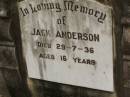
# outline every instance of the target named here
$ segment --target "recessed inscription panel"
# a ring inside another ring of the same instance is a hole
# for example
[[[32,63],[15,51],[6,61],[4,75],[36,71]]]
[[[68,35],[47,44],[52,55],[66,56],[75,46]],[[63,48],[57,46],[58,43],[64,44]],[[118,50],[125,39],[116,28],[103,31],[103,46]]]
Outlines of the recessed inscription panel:
[[[20,22],[22,34],[22,41],[23,51],[27,66],[28,72],[29,77],[39,79],[61,83],[91,88],[108,91],[113,91],[113,64],[112,29],[112,23],[111,8],[107,6],[101,4],[95,1],[89,0],[26,0],[19,3]]]

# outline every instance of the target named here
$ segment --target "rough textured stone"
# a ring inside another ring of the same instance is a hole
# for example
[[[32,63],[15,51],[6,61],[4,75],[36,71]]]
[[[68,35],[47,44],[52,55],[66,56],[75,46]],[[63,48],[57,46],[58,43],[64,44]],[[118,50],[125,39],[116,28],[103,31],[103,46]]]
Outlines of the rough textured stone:
[[[9,16],[9,10],[10,4],[8,0],[0,0],[0,41],[12,41],[12,38],[9,31],[10,26],[11,22],[11,20]]]
[[[18,65],[15,53],[15,48],[14,47],[0,46],[0,61],[1,59],[0,64],[0,68],[5,68],[14,69],[18,68]]]
[[[7,85],[7,89],[8,87],[10,94],[11,92],[11,97],[31,97],[31,95],[29,95],[29,91],[28,91],[26,86],[24,82],[23,82],[19,73],[19,70],[15,69],[17,70],[13,70],[5,68],[6,69],[2,69],[3,78],[4,78]]]
[[[4,79],[0,68],[0,97],[10,97],[10,95],[7,87]]]

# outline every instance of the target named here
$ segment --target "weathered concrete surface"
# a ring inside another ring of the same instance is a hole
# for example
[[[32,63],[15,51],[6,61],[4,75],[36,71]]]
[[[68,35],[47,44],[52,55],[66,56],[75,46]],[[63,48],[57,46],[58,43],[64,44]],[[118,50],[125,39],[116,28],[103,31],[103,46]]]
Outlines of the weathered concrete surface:
[[[0,41],[0,67],[0,90],[4,90],[2,91],[0,91],[0,96],[10,97],[118,97],[117,94],[117,92],[121,92],[120,89],[120,83],[121,77],[120,79],[121,71],[120,66],[121,62],[116,60],[121,60],[121,54],[119,53],[115,57],[115,70],[114,68],[115,76],[115,84],[116,90],[114,93],[110,93],[108,92],[95,90],[84,88],[68,86],[69,85],[58,84],[44,81],[32,79],[30,79],[27,77],[26,64],[24,63],[24,59],[22,55],[21,41],[20,38],[20,31],[18,19],[18,15],[17,11],[16,4],[15,0],[0,0],[0,4],[7,1],[11,1],[12,2],[8,4],[12,4],[10,8],[7,4],[9,3],[3,3],[5,4],[8,9],[8,7],[12,10],[11,21],[12,19],[11,26],[9,23],[6,27],[7,21],[4,20],[4,21],[0,19],[1,21],[0,30],[5,31],[5,33],[0,33]],[[115,48],[115,52],[120,52],[120,48],[121,42],[118,40],[121,40],[122,35],[121,32],[120,20],[121,16],[121,11],[119,7],[117,5],[119,1],[115,2],[114,0],[97,0],[100,2],[107,5],[108,4],[111,6],[113,6],[113,17],[115,17],[114,29],[116,38],[115,41],[117,48]],[[3,27],[3,22],[5,22]],[[9,42],[12,41],[14,42]],[[10,93],[11,95],[8,94]]]
[[[59,84],[48,82],[32,79],[28,79],[28,85],[30,89],[32,92],[33,97],[37,96],[38,97],[53,97],[51,96],[58,97],[118,97],[116,93],[120,91],[119,87],[121,86],[119,84],[120,80],[119,75],[116,73],[120,73],[120,69],[118,68],[121,68],[116,65],[119,64],[120,66],[120,62],[118,63],[115,63],[115,69],[114,68],[115,74],[115,89],[116,89],[114,93],[110,93],[108,92],[95,90],[84,88],[68,86],[68,85]],[[120,46],[121,45],[119,40],[121,40],[121,36],[122,37],[120,33],[121,33],[121,29],[119,28],[121,28],[120,21],[121,15],[121,11],[117,6],[115,2],[113,3],[109,3],[110,4],[114,4],[110,6],[113,6],[113,17],[116,17],[114,21],[115,22],[113,27],[114,27],[115,36],[117,36],[115,40],[114,40],[117,45],[118,46]],[[101,2],[105,3],[103,4],[108,4],[108,2],[109,1],[102,0]],[[115,47],[115,52],[120,52],[118,47],[116,49]],[[115,62],[116,62],[117,58],[117,56],[115,56]],[[42,89],[45,92],[41,92]],[[119,56],[121,55],[119,54],[118,54]],[[116,15],[119,14],[118,16]],[[116,48],[116,44],[115,46]],[[58,90],[58,94],[57,92]]]
[[[76,87],[72,86],[74,87],[67,85],[59,84],[48,82],[32,79],[28,79],[28,85],[32,93],[32,96],[34,97],[38,96],[36,97],[54,97],[52,96],[57,97],[118,97],[117,95],[120,91],[120,79],[121,81],[120,74],[121,72],[120,67],[121,63],[119,60],[118,62],[116,61],[122,58],[120,57],[117,58],[117,56],[119,56],[117,55],[121,56],[119,47],[121,44],[121,40],[122,36],[121,31],[122,33],[121,28],[120,20],[121,18],[121,10],[117,5],[118,3],[113,0],[97,0],[104,4],[108,5],[108,4],[113,7],[113,18],[114,16],[113,31],[115,32],[114,36],[116,36],[115,41],[114,39],[115,43],[114,45],[115,49],[115,50],[114,71],[115,88],[115,92],[113,93],[111,93],[103,91],[94,90],[85,88]],[[40,91],[43,90],[43,92]],[[117,15],[118,13],[118,17]],[[118,53],[118,55],[116,54]],[[107,85],[107,82],[106,83]]]

